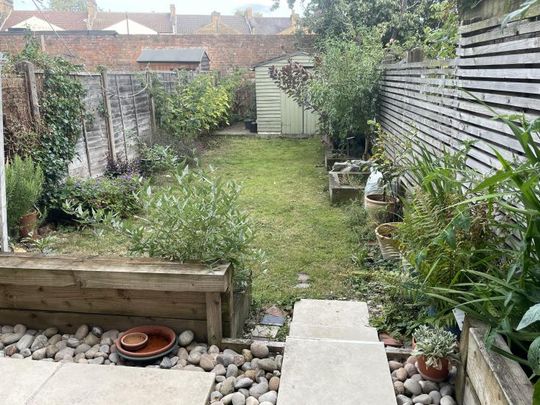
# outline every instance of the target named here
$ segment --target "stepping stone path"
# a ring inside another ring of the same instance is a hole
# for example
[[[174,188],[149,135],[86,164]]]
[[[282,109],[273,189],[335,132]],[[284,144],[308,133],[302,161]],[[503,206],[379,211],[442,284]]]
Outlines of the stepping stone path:
[[[20,380],[29,384],[15,390],[33,391],[43,384],[38,379],[29,383],[27,373],[33,378],[32,364],[37,370],[48,369],[56,381],[58,375],[70,382],[61,389],[40,390],[39,397],[52,397],[55,401],[27,402],[33,404],[50,404],[58,405],[111,403],[150,403],[190,405],[205,405],[209,403],[216,405],[275,405],[280,387],[281,368],[283,355],[270,352],[265,343],[255,341],[249,349],[244,349],[241,353],[228,349],[221,351],[218,347],[196,342],[193,331],[184,331],[179,336],[179,343],[169,355],[143,367],[139,364],[122,360],[116,351],[115,341],[122,333],[117,330],[104,331],[100,328],[81,325],[74,334],[63,334],[57,329],[52,327],[44,330],[31,330],[24,325],[8,326],[0,326],[0,374],[17,376],[22,373]],[[203,402],[189,400],[190,389],[185,394],[169,387],[169,380],[179,379],[181,389],[184,377],[174,374],[175,370],[198,372],[205,376],[194,382],[194,387],[202,388]],[[174,392],[177,400],[181,397],[183,402],[169,402],[141,396],[142,400],[132,396],[114,396],[112,391],[138,393],[137,383],[141,378],[153,382],[152,389],[146,388],[153,396],[157,392]],[[115,374],[108,369],[126,369],[144,371],[148,368],[170,376],[165,378],[152,374]],[[12,383],[8,379],[0,382],[1,404],[9,395]],[[12,365],[18,361],[10,359],[24,359],[37,361],[21,361],[24,365]],[[105,400],[98,402],[96,395],[101,392]],[[130,381],[130,386],[120,382],[125,378]],[[114,390],[108,381],[117,381]],[[13,405],[26,402],[4,402]],[[104,367],[122,365],[134,367]],[[211,382],[208,386],[204,385],[209,378]],[[75,391],[70,394],[71,387]]]
[[[369,326],[369,318],[367,304],[359,302],[313,300],[301,300],[295,304],[289,337],[286,342],[282,370],[282,380],[278,398],[278,405],[326,405],[330,404],[349,405],[367,404],[388,405],[396,405],[396,399],[388,366],[384,345],[378,341],[377,331]]]

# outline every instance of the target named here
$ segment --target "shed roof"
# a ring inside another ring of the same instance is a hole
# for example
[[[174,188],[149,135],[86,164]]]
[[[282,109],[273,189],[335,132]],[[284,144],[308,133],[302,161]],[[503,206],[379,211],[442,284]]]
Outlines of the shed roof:
[[[146,63],[144,62],[167,62],[190,63],[200,63],[204,56],[207,56],[206,51],[202,48],[164,48],[160,49],[143,49],[136,62]]]
[[[298,56],[304,56],[311,57],[311,55],[306,52],[299,51],[297,52],[282,55],[271,59],[260,62],[253,66],[253,69],[263,66],[273,64],[281,60],[288,59]]]

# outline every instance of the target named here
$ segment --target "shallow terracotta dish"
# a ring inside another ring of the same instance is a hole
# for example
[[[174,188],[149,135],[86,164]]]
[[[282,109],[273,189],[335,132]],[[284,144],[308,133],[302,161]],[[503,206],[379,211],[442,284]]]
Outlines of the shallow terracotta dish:
[[[173,346],[176,340],[176,333],[170,328],[163,326],[141,326],[139,327],[133,328],[125,332],[115,343],[119,353],[130,357],[131,358],[144,358],[158,355],[167,351]],[[133,333],[143,333],[148,336],[148,340],[145,346],[136,350],[130,350],[123,347],[121,341],[123,336]]]
[[[148,342],[149,338],[147,334],[140,332],[134,332],[132,333],[127,333],[122,336],[120,340],[121,345],[127,350],[131,351],[135,351],[143,348]]]

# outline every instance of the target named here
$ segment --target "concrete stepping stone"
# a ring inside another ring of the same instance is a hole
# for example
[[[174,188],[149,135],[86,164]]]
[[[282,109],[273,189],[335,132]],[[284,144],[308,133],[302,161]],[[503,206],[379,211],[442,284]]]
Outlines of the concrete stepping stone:
[[[319,405],[337,404],[342,405],[396,405],[396,400],[383,343],[356,342],[313,339],[303,339],[288,337],[286,343],[286,349],[282,367],[282,375],[278,399],[278,405],[296,405],[300,404]]]
[[[150,404],[171,405],[206,405],[215,380],[215,374],[177,370],[165,370],[150,368],[142,368],[65,363],[58,363],[4,359],[0,361],[0,388],[2,403],[13,405],[80,405],[121,404],[144,405]]]
[[[341,327],[345,328],[362,326],[369,327],[369,316],[367,304],[364,302],[325,300],[318,300],[304,299],[297,302],[294,307],[293,319],[293,323],[324,326]]]
[[[377,330],[375,328],[362,326],[355,327],[355,325],[351,325],[347,327],[339,326],[326,326],[305,324],[294,321],[290,324],[289,337],[339,340],[366,342],[379,342]]]

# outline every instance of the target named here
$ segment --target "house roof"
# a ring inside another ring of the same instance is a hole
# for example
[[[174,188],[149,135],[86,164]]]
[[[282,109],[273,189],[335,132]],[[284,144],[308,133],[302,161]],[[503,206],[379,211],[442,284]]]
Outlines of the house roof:
[[[285,30],[291,26],[291,19],[279,17],[254,17],[248,19],[242,16],[219,15],[219,23],[224,25],[234,30],[240,34],[268,34],[266,35],[278,34]],[[211,24],[212,20],[211,15],[177,15],[176,19],[177,33],[185,35],[193,34],[197,34],[199,30]]]
[[[249,22],[252,27],[255,34],[268,34],[266,35],[278,34],[287,29],[291,27],[291,19],[287,17],[255,17],[249,19]]]
[[[87,13],[83,12],[71,12],[49,11],[43,11],[41,14],[39,11],[13,10],[2,25],[2,30],[6,30],[31,18],[34,17],[44,20],[64,30],[86,30],[87,26],[86,21],[87,17]]]
[[[127,19],[134,21],[159,33],[172,33],[172,28],[170,20],[170,13],[137,13],[115,12],[98,12],[97,16],[93,24],[93,29],[98,30],[105,29],[111,26]]]
[[[200,63],[207,52],[201,48],[163,48],[161,49],[143,49],[137,60],[140,63],[149,63],[153,62],[168,63]]]

